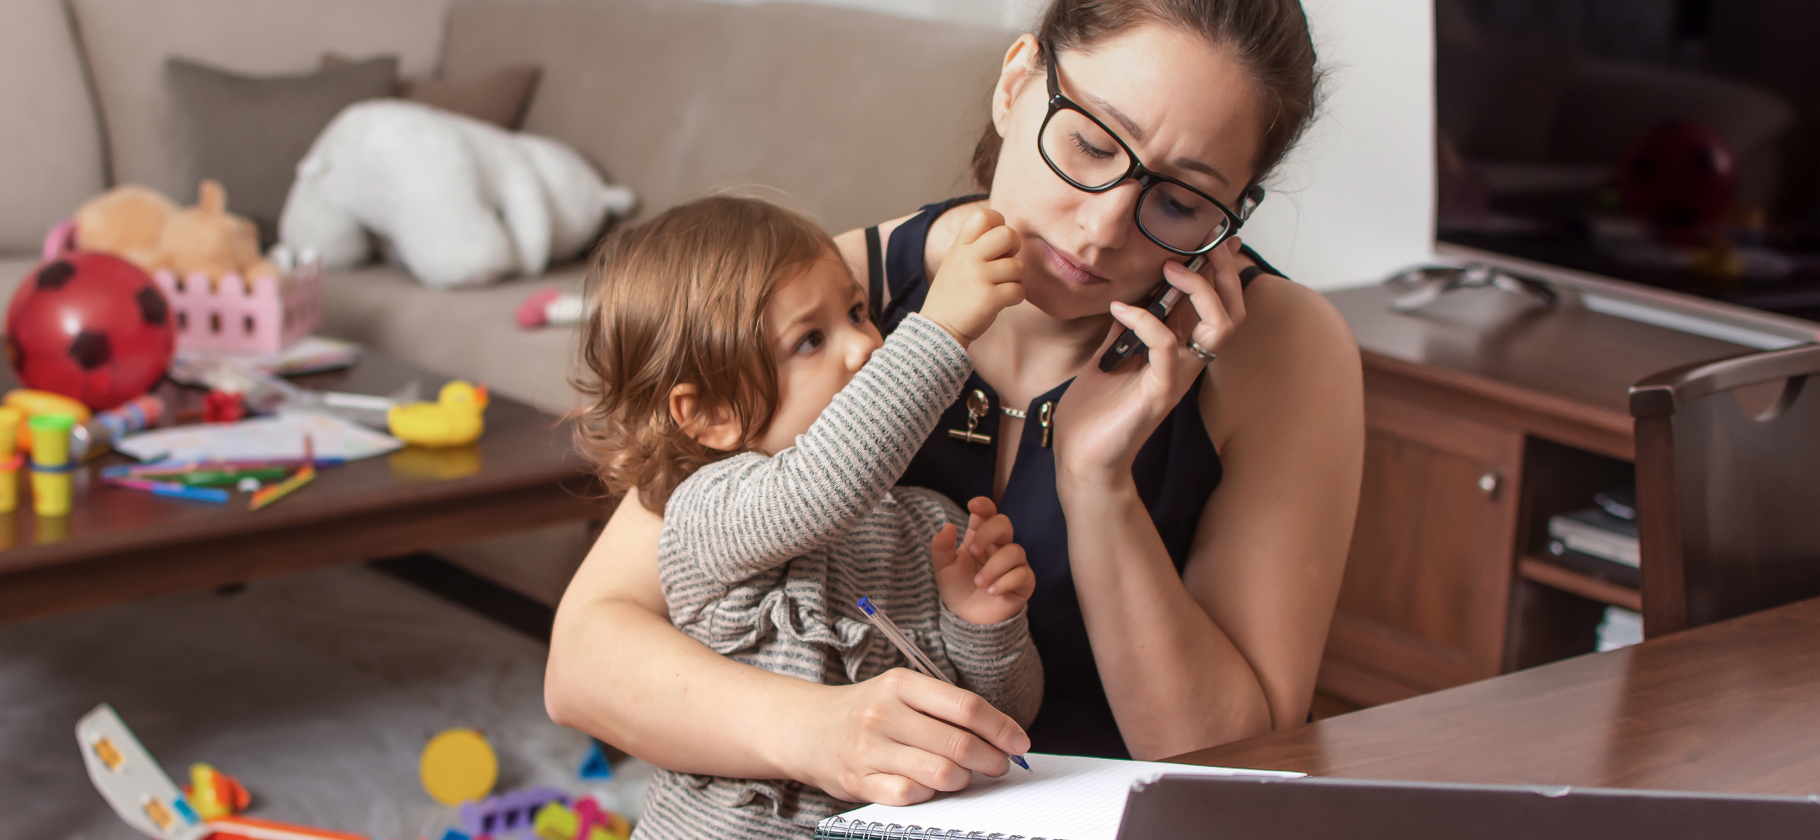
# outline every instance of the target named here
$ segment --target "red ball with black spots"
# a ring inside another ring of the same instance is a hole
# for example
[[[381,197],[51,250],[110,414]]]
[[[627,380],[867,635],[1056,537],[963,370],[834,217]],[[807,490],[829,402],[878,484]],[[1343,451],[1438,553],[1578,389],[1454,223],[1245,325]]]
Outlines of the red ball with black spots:
[[[173,357],[176,336],[170,304],[145,271],[122,259],[98,253],[70,252],[39,267],[18,286],[7,314],[5,344],[8,360],[25,386],[70,396],[99,411],[111,408],[148,391],[165,373]]]

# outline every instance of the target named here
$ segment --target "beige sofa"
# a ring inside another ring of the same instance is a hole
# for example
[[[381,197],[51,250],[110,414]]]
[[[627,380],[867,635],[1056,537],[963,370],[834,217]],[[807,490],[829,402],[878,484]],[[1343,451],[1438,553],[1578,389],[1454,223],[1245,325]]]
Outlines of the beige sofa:
[[[143,183],[179,197],[194,193],[179,177],[162,61],[174,54],[246,73],[307,73],[330,51],[348,55],[397,54],[404,75],[459,77],[526,62],[544,71],[523,129],[572,144],[613,180],[636,189],[642,217],[718,187],[760,184],[778,188],[836,232],[908,213],[921,204],[966,190],[965,161],[984,118],[987,92],[1010,33],[802,3],[738,5],[688,0],[8,0],[0,5],[0,293],[7,295],[33,265],[42,233],[86,198],[115,183]],[[482,380],[500,393],[555,411],[570,407],[571,330],[520,331],[513,322],[516,305],[534,290],[552,286],[578,290],[581,272],[574,265],[478,291],[430,292],[394,266],[376,266],[329,276],[323,329],[446,375]],[[448,556],[533,596],[553,603],[585,549],[586,530],[577,526],[449,549]]]

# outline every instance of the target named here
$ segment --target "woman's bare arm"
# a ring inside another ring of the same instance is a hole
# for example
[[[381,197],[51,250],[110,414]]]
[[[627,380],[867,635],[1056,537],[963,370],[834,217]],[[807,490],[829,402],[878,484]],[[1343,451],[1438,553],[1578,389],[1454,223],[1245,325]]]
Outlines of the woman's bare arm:
[[[1178,575],[1126,471],[1122,477],[1065,475],[1057,482],[1068,518],[1073,573],[1100,674],[1127,746],[1137,758],[1162,758],[1302,722],[1337,595],[1357,500],[1363,448],[1362,387],[1356,348],[1344,321],[1316,293],[1266,277],[1247,295],[1244,325],[1221,347],[1202,393],[1202,409],[1222,453],[1223,479],[1204,510],[1186,569]]]
[[[1184,584],[1245,655],[1269,700],[1274,730],[1304,723],[1341,583],[1359,500],[1365,444],[1362,370],[1356,343],[1343,317],[1320,294],[1282,279],[1263,278],[1255,286],[1252,327],[1227,345],[1234,364],[1223,369],[1216,363],[1202,394],[1203,413],[1220,448],[1225,476],[1203,513],[1183,576]]]
[[[784,720],[799,686],[809,685],[724,658],[670,625],[657,574],[656,554],[662,519],[643,508],[633,492],[621,503],[567,589],[556,613],[546,674],[546,708],[553,721],[591,733],[633,755],[672,770],[735,777],[774,778],[786,775],[767,736],[780,726],[755,726],[753,722]]]

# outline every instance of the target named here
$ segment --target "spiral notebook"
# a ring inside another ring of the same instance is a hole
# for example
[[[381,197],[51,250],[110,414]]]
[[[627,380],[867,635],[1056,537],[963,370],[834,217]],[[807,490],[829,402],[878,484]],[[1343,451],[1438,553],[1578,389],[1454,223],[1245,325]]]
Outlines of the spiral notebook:
[[[1300,777],[1296,773],[1119,760],[1029,753],[1031,773],[1014,768],[998,779],[977,774],[968,789],[910,806],[870,805],[820,821],[815,838],[884,840],[926,838],[1029,838],[1033,840],[1115,840],[1128,794],[1135,783],[1151,781],[1166,773],[1186,775]]]

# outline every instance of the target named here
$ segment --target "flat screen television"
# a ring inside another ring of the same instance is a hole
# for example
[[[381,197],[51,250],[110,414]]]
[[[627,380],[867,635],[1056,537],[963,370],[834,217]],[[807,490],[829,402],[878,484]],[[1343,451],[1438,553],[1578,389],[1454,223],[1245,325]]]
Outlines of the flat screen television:
[[[1437,251],[1453,260],[1482,262],[1513,273],[1575,288],[1604,304],[1755,331],[1770,338],[1742,343],[1768,346],[1820,339],[1820,0],[1436,0]]]

